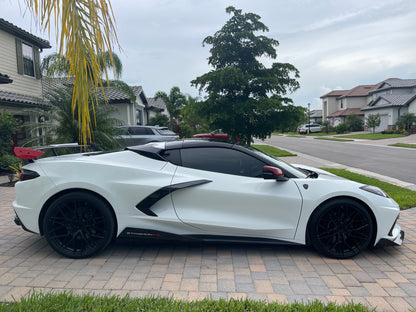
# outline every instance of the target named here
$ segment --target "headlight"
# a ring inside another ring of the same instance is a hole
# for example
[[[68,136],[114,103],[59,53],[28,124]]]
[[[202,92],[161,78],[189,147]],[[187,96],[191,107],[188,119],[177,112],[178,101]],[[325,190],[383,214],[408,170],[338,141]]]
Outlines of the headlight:
[[[384,197],[389,198],[388,194],[384,192],[384,191],[377,187],[368,185],[365,185],[359,188],[361,189],[371,193]]]

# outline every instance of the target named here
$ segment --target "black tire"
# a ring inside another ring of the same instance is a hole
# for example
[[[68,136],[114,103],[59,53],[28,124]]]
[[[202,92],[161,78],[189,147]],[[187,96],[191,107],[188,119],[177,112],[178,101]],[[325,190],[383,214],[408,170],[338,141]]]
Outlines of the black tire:
[[[359,203],[351,199],[337,199],[329,202],[320,207],[313,215],[309,224],[309,228],[310,240],[313,247],[320,253],[331,258],[342,259],[350,258],[356,255],[369,246],[373,239],[374,225],[371,217],[368,211]]]
[[[43,232],[48,242],[54,250],[60,254],[70,258],[87,258],[105,249],[115,236],[116,227],[114,218],[109,206],[104,200],[92,194],[83,192],[70,192],[58,198],[52,203],[47,211],[43,220]]]

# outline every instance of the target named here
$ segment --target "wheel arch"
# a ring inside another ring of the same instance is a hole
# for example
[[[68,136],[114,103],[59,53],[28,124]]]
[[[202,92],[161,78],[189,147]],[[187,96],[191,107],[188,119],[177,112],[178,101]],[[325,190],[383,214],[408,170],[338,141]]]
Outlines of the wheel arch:
[[[46,213],[49,208],[54,201],[60,197],[69,193],[76,192],[81,192],[91,194],[99,198],[105,202],[108,206],[113,217],[115,221],[115,228],[116,226],[115,233],[119,232],[118,231],[118,224],[116,215],[114,211],[114,209],[107,199],[101,195],[93,191],[87,189],[79,188],[69,188],[71,189],[66,189],[59,192],[50,197],[45,203],[42,207],[41,211],[39,216],[38,223],[40,234],[41,235],[43,235],[43,220]]]
[[[311,245],[310,234],[310,224],[312,219],[314,215],[320,208],[321,207],[332,201],[346,199],[352,200],[363,206],[366,209],[370,216],[372,220],[374,227],[374,229],[372,235],[370,246],[373,246],[378,231],[376,218],[373,212],[369,206],[363,201],[355,197],[349,196],[337,196],[328,199],[321,203],[317,206],[309,217],[307,224],[306,231],[306,238],[305,236],[306,245]]]

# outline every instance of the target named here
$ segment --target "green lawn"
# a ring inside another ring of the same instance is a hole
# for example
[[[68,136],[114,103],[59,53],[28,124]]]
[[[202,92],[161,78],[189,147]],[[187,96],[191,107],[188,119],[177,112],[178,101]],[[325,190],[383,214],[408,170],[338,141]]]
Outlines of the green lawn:
[[[30,295],[27,299],[23,298],[19,300],[8,303],[0,303],[0,312],[13,311],[29,311],[33,312],[54,311],[89,311],[105,312],[108,311],[135,311],[150,312],[157,311],[162,312],[215,311],[219,312],[224,311],[248,312],[267,311],[303,312],[312,311],[363,312],[374,311],[359,303],[357,304],[352,303],[342,304],[329,303],[325,304],[317,300],[306,303],[299,303],[285,304],[276,302],[270,303],[266,303],[265,301],[224,299],[216,300],[207,299],[196,301],[187,301],[158,297],[136,298],[113,296],[104,296],[78,295],[69,293],[49,294],[43,294],[35,293]]]
[[[392,134],[372,133],[366,133],[364,134],[358,134],[342,135],[336,136],[342,138],[362,139],[373,140],[386,139],[403,137],[406,135],[400,134]]]
[[[400,143],[396,143],[394,144],[389,144],[389,146],[403,147],[410,148],[416,148],[416,144],[412,144]]]
[[[315,137],[315,139],[324,140],[334,141],[345,142],[350,142],[355,140],[352,139],[344,139],[340,138],[326,137]]]
[[[378,187],[384,191],[400,205],[400,209],[404,209],[412,207],[416,207],[416,191],[414,191],[401,187],[369,177],[351,172],[345,169],[321,168],[338,176],[346,178],[360,183],[372,185]]]
[[[252,147],[256,148],[270,155],[277,157],[294,156],[298,156],[295,154],[293,154],[285,150],[282,150],[272,146],[268,145],[252,145]]]

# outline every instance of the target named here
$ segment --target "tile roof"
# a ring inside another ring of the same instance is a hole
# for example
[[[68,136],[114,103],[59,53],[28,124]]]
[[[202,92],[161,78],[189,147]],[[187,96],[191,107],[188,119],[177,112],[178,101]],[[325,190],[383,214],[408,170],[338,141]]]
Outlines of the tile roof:
[[[399,94],[401,95],[385,94],[381,95],[374,100],[369,103],[365,108],[362,108],[363,111],[391,107],[408,106],[412,101],[416,99],[416,93],[410,93],[408,94]],[[377,104],[383,99],[386,103],[383,103]]]
[[[349,90],[341,96],[340,97],[340,98],[351,97],[359,97],[368,96],[369,92],[377,88],[381,83],[373,85],[360,85],[353,88]]]
[[[7,21],[2,18],[0,18],[0,29],[13,35],[37,46],[43,49],[47,48],[51,48],[50,42],[39,37],[35,36],[24,30]]]
[[[44,94],[48,93],[53,92],[54,89],[60,89],[72,85],[72,82],[67,80],[67,78],[42,78],[42,88]],[[104,87],[105,92],[107,100],[112,104],[121,103],[130,103],[131,101],[128,95],[122,91],[117,89],[113,87]],[[143,92],[141,86],[134,86],[132,88],[135,93],[141,96]]]
[[[12,92],[4,91],[0,90],[0,103],[6,105],[10,106],[29,107],[41,106],[41,99],[33,96],[25,95]]]
[[[407,79],[393,78],[389,78],[380,83],[379,84],[378,88],[371,91],[370,93],[375,93],[381,91],[388,90],[394,88],[412,88],[416,87],[416,79]]]
[[[312,118],[318,118],[322,117],[322,110],[312,110],[310,116]]]
[[[349,91],[347,90],[334,90],[330,92],[324,95],[323,95],[320,97],[321,99],[327,97],[338,97],[343,95]]]
[[[162,98],[156,98],[158,99],[152,98],[148,98],[149,107],[151,108],[155,108],[160,111],[162,111],[166,110],[166,105]]]
[[[327,117],[341,117],[351,115],[364,115],[360,108],[347,108],[349,109],[339,110],[333,113],[328,115]]]
[[[5,84],[12,83],[13,80],[11,79],[10,78],[8,75],[0,73],[0,84]]]

